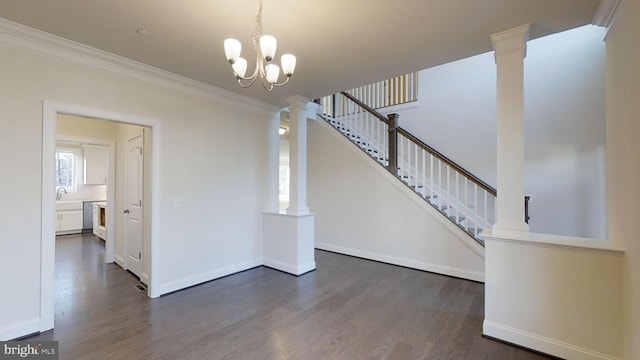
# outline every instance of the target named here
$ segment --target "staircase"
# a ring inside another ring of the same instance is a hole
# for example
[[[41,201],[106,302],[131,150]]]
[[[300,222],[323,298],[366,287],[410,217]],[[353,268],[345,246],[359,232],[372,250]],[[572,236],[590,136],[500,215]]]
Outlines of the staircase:
[[[395,176],[419,196],[462,230],[481,244],[483,240],[478,236],[483,229],[490,228],[495,220],[495,208],[496,190],[457,164],[415,137],[397,125],[398,115],[391,113],[387,118],[351,94],[355,91],[350,91],[324,97],[320,100],[323,107],[322,118]]]

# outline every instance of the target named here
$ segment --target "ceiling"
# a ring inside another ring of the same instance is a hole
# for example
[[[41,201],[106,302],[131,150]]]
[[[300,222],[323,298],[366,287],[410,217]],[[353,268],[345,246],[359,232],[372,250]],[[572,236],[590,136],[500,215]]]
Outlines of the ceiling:
[[[0,0],[0,16],[7,19],[131,59],[278,106],[286,106],[286,97],[299,94],[311,99],[405,73],[423,69],[492,50],[489,35],[524,24],[531,23],[531,39],[590,23],[599,5],[599,0],[324,0],[264,0],[263,28],[265,34],[273,34],[278,40],[278,55],[288,51],[297,56],[298,64],[290,83],[268,94],[258,83],[246,90],[238,86],[225,59],[222,41],[229,36],[243,43],[243,56],[249,60],[248,74],[253,70],[255,55],[250,41],[259,0]],[[149,33],[145,36],[139,35],[136,30],[142,28]]]

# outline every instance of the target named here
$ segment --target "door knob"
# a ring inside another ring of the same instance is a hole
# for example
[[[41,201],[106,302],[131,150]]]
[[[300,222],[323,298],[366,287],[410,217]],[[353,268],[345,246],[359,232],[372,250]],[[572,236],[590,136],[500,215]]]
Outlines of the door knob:
[[[129,214],[130,213],[129,209],[128,209],[124,210],[124,212],[125,214]]]

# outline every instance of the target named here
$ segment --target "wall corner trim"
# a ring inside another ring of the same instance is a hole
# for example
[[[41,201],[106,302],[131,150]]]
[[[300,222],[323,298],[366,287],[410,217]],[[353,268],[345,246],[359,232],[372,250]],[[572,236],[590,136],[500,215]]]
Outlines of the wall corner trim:
[[[620,358],[598,352],[585,348],[529,332],[493,322],[485,319],[483,323],[483,335],[545,353],[551,355],[567,359],[604,360],[620,360]]]

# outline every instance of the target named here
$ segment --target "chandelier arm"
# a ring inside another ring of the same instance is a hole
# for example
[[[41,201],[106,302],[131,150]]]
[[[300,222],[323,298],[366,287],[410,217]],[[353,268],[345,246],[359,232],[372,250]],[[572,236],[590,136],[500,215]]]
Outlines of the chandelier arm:
[[[290,78],[292,77],[288,76],[287,76],[285,81],[281,83],[269,83],[272,85],[278,87],[283,86],[288,83]]]
[[[262,62],[260,56],[261,55],[258,51],[256,58],[256,66],[252,75],[248,76],[241,76],[234,71],[232,66],[232,70],[234,74],[240,83],[240,80],[252,80],[251,84],[253,84],[253,82],[257,77],[259,70],[261,75],[261,77],[263,72],[262,67]]]
[[[263,78],[262,81],[263,88],[267,91],[270,92],[274,89],[273,84],[270,83]],[[268,84],[269,86],[266,85]]]
[[[244,88],[247,88],[253,85],[257,77],[252,77],[254,78],[241,79],[237,79],[239,85]],[[244,83],[241,81],[245,80],[249,81],[248,83]]]

